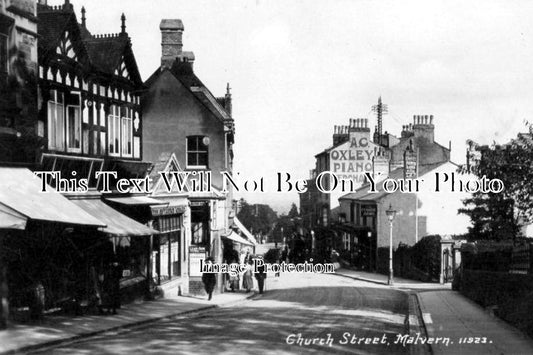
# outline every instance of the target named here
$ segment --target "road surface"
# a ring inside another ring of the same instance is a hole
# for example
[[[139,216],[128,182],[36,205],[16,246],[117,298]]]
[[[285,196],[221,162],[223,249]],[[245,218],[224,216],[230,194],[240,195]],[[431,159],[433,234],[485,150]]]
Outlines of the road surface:
[[[394,344],[398,334],[406,334],[405,321],[408,311],[408,295],[401,291],[331,275],[309,274],[284,274],[279,278],[267,277],[267,290],[265,294],[244,302],[186,316],[173,318],[118,332],[109,332],[102,335],[63,345],[56,348],[41,349],[38,354],[261,354],[340,353],[369,354],[405,354],[410,350],[401,344]]]

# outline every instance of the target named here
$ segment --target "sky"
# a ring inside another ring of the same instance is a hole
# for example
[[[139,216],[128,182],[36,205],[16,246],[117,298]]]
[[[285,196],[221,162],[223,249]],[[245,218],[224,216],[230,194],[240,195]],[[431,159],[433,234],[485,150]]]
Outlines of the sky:
[[[351,0],[127,0],[71,0],[79,19],[82,4],[87,10],[87,26],[93,34],[119,32],[121,12],[126,14],[128,30],[142,78],[146,80],[159,66],[161,49],[160,20],[178,18],[184,22],[183,50],[195,52],[194,71],[215,96],[223,96],[228,81],[232,89],[236,134],[234,172],[247,179],[264,177],[267,184],[275,181],[277,172],[290,173],[293,178],[307,178],[315,165],[315,155],[332,145],[333,125],[347,124],[349,118],[369,118],[371,128],[377,120],[371,110],[380,95],[390,110],[383,120],[384,130],[399,136],[402,126],[411,122],[413,115],[435,115],[435,140],[445,146],[452,145],[451,161],[464,164],[467,138],[482,144],[503,143],[526,130],[524,120],[533,121],[533,108],[530,104],[533,92],[533,1],[373,1]],[[280,212],[287,212],[292,202],[298,203],[298,193],[277,193],[268,188],[267,193],[236,193],[251,203],[267,203]],[[62,4],[62,0],[48,0],[51,5]]]

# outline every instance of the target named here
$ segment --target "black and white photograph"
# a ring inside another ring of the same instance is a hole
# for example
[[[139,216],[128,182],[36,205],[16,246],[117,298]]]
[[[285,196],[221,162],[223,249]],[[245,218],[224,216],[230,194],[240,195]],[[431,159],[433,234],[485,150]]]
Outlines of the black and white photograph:
[[[533,2],[524,0],[398,0],[0,0],[0,355],[23,354],[207,354],[533,354]]]

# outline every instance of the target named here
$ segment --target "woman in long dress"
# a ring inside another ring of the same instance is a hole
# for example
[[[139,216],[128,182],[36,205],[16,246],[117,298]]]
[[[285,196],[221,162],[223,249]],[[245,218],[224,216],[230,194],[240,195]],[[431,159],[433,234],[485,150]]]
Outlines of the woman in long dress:
[[[243,277],[243,288],[246,289],[246,292],[250,292],[250,291],[253,287],[252,267],[252,260],[251,260],[247,263],[246,268],[246,270]]]

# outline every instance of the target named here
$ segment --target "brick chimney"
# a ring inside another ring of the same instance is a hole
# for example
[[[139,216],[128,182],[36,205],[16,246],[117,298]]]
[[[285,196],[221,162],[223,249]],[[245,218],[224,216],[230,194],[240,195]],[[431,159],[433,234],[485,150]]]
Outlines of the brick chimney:
[[[434,141],[434,132],[433,115],[413,115],[413,124],[412,128],[415,138],[422,138],[428,140],[428,142],[433,143]]]
[[[182,36],[184,29],[183,22],[179,19],[163,19],[160,24],[160,28],[162,37],[162,46],[161,69],[170,69],[175,60],[182,54]]]

